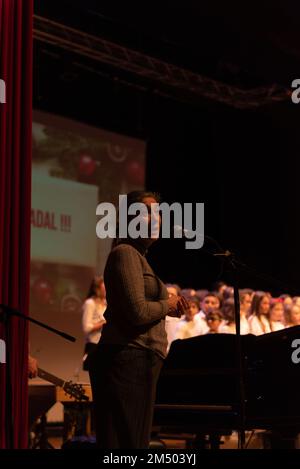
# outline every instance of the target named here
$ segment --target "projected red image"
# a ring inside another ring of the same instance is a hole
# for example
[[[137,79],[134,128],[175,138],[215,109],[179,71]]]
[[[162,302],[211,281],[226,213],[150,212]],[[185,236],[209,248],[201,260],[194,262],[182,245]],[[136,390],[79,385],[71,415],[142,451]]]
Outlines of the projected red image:
[[[91,278],[94,272],[92,268],[86,267],[80,267],[59,265],[32,261],[31,266],[31,311],[36,314],[39,314],[40,309],[43,308],[43,314],[50,313],[52,318],[65,313],[72,314],[81,314],[81,310]]]
[[[64,376],[72,378],[75,370],[81,370],[81,364],[83,347],[82,316],[82,305],[86,297],[90,282],[95,274],[102,274],[107,257],[111,247],[112,239],[99,240],[96,235],[96,225],[99,218],[96,214],[96,206],[103,201],[118,204],[120,194],[144,188],[145,174],[145,144],[141,141],[95,128],[56,116],[35,111],[33,126],[32,204],[31,211],[31,282],[30,311],[34,317],[75,336],[77,340],[72,347],[33,326],[31,328],[31,351],[36,353],[44,367],[58,373],[60,369]],[[63,368],[61,359],[62,353],[64,357]]]

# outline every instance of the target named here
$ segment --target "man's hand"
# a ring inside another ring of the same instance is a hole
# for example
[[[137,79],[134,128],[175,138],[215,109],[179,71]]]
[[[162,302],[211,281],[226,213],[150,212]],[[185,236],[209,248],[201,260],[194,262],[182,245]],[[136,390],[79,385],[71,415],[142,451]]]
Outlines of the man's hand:
[[[36,377],[38,373],[38,367],[37,360],[29,355],[28,360],[28,377],[31,378],[31,379]]]

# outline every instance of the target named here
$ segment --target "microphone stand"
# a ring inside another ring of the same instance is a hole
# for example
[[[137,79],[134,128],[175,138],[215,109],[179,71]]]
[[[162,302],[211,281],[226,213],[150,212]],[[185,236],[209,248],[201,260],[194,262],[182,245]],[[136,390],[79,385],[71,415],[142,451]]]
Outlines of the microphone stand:
[[[201,248],[203,251],[214,257],[219,257],[226,261],[227,260],[233,275],[234,299],[235,324],[236,326],[236,356],[237,378],[237,382],[239,401],[239,414],[238,449],[245,449],[245,392],[244,375],[240,328],[240,311],[238,266],[245,267],[245,265],[235,260],[233,253],[228,250],[224,250],[221,246],[218,241],[211,237],[203,234],[204,242],[207,241],[214,245],[217,251],[218,252],[212,252],[204,248]],[[191,235],[194,233],[189,230],[185,230],[183,227],[176,225],[174,228],[174,232],[181,233],[185,238],[189,238],[187,234]]]
[[[11,364],[10,355],[11,350],[10,343],[10,317],[14,316],[33,323],[51,332],[60,336],[66,340],[73,342],[77,341],[74,337],[37,320],[29,317],[17,310],[7,305],[0,304],[0,321],[4,323],[5,331],[6,350],[5,377],[6,394],[5,413],[6,444],[7,449],[13,449],[13,433],[14,427],[12,403],[12,391],[11,372],[10,368]]]
[[[232,252],[227,250],[222,252],[211,254],[215,257],[221,257],[226,260],[227,260],[232,272],[233,276],[234,300],[235,323],[236,331],[236,353],[238,376],[239,413],[238,449],[245,449],[245,420],[246,415],[245,402],[245,393],[244,372],[242,352],[241,341],[240,316],[239,282],[239,275],[238,264],[235,260]]]

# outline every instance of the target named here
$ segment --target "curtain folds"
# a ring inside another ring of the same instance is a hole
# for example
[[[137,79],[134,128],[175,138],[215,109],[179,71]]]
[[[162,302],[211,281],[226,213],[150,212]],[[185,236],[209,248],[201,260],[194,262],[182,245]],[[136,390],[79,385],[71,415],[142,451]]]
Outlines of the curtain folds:
[[[0,302],[28,314],[29,296],[30,250],[31,170],[32,99],[32,38],[33,0],[0,0],[0,79],[4,80],[6,85],[6,103],[0,103]],[[0,448],[26,448],[28,440],[27,415],[28,328],[24,320],[10,317],[8,328],[0,321],[0,338],[6,341],[7,364],[0,364]],[[6,368],[9,364],[9,383],[6,382]]]

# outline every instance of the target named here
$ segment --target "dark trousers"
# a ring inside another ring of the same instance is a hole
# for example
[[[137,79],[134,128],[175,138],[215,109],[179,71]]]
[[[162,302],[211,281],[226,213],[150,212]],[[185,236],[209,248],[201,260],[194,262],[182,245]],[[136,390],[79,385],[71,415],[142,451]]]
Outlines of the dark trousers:
[[[100,448],[105,449],[148,448],[151,430],[157,382],[163,361],[158,355],[149,350],[130,347],[107,345],[100,345],[91,365],[90,374],[93,396],[95,416],[97,443]]]
[[[83,363],[83,370],[87,371],[89,370],[89,366],[92,359],[92,354],[94,354],[97,350],[97,344],[96,344],[88,342],[85,344],[84,353],[86,355],[87,355]]]

